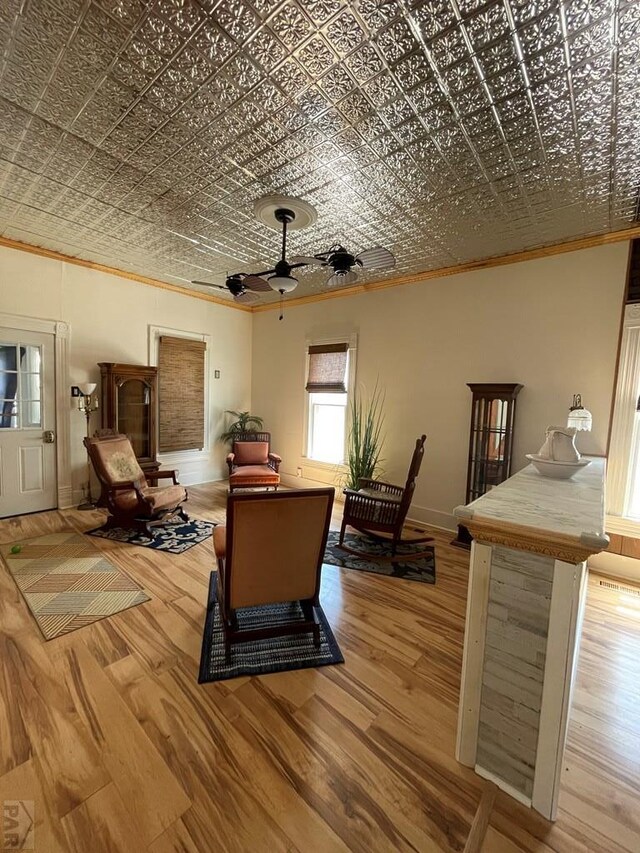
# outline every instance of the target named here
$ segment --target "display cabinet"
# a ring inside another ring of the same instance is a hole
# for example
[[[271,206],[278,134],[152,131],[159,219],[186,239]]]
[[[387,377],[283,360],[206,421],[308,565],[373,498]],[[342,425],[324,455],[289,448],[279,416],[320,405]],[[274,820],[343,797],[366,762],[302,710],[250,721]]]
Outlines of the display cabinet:
[[[116,363],[99,363],[102,382],[101,391],[102,399],[102,430],[128,435],[140,465],[145,472],[154,471],[160,467],[156,458],[157,450],[156,412],[157,408],[157,367]]]
[[[466,495],[466,503],[470,503],[483,495],[490,489],[509,478],[511,471],[514,426],[517,397],[523,385],[514,383],[467,383],[472,393],[472,402]],[[470,548],[471,536],[463,526],[459,524],[457,537],[450,543],[461,547]]]

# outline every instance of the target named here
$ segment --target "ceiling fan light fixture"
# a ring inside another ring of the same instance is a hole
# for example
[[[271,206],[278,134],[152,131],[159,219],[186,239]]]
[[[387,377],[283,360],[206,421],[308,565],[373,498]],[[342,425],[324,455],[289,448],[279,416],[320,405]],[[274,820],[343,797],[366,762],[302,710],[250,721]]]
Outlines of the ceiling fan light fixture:
[[[294,277],[290,275],[276,275],[269,276],[267,280],[271,288],[275,291],[281,293],[287,293],[292,291],[298,286],[298,280]]]
[[[329,286],[337,286],[354,283],[357,279],[357,274],[355,271],[348,269],[338,269],[329,278],[326,283]]]

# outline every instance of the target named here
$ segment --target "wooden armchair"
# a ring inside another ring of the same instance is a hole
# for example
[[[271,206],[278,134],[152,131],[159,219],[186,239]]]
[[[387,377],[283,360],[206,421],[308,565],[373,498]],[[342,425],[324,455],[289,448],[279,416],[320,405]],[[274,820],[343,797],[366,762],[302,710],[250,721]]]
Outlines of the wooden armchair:
[[[415,485],[422,461],[426,436],[422,435],[417,440],[404,487],[369,479],[360,479],[357,490],[344,489],[345,505],[339,539],[339,544],[342,548],[347,524],[381,541],[390,541],[392,558],[396,553],[398,544],[420,543],[433,541],[433,537],[402,539],[402,530],[413,496]]]
[[[230,660],[232,643],[290,634],[312,632],[316,647],[320,644],[319,623],[314,609],[319,603],[320,574],[327,539],[334,496],[334,488],[239,494],[230,494],[228,498],[226,527],[218,525],[214,530],[214,549],[218,562],[217,591],[224,632],[226,659]],[[236,611],[242,608],[289,601],[299,601],[304,619],[247,630],[240,629]]]
[[[249,432],[238,434],[233,441],[232,451],[227,456],[226,460],[229,471],[229,489],[231,493],[235,488],[267,488],[272,487],[276,492],[280,482],[279,467],[282,457],[270,451],[270,432]]]
[[[117,435],[85,438],[84,443],[97,476],[101,484],[103,500],[109,513],[105,529],[119,527],[137,530],[153,538],[152,527],[175,513],[186,522],[190,519],[181,505],[187,500],[187,490],[177,483],[175,470],[159,470],[145,475],[138,463],[129,438],[124,435]],[[157,486],[158,479],[171,479],[171,485]],[[148,479],[155,485],[149,486]]]

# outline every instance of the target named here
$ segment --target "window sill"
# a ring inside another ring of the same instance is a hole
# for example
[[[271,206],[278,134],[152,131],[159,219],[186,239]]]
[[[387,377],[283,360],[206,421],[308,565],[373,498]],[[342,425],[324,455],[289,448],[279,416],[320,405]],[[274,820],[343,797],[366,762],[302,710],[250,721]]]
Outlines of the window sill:
[[[336,463],[326,462],[308,457],[302,457],[303,461],[303,464],[309,467],[314,467],[325,470],[336,471],[341,473],[347,470],[347,467],[345,463]]]
[[[626,517],[607,515],[605,524],[606,532],[634,538],[640,538],[640,519]]]

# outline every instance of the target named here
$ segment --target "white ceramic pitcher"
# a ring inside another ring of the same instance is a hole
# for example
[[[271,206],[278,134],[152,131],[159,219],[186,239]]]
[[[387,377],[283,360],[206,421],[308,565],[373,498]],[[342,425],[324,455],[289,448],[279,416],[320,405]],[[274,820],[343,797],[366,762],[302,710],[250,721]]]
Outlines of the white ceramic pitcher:
[[[577,431],[574,427],[549,426],[546,430],[546,439],[539,451],[538,456],[545,459],[563,462],[578,462],[580,459],[580,455],[575,445],[575,436]]]

